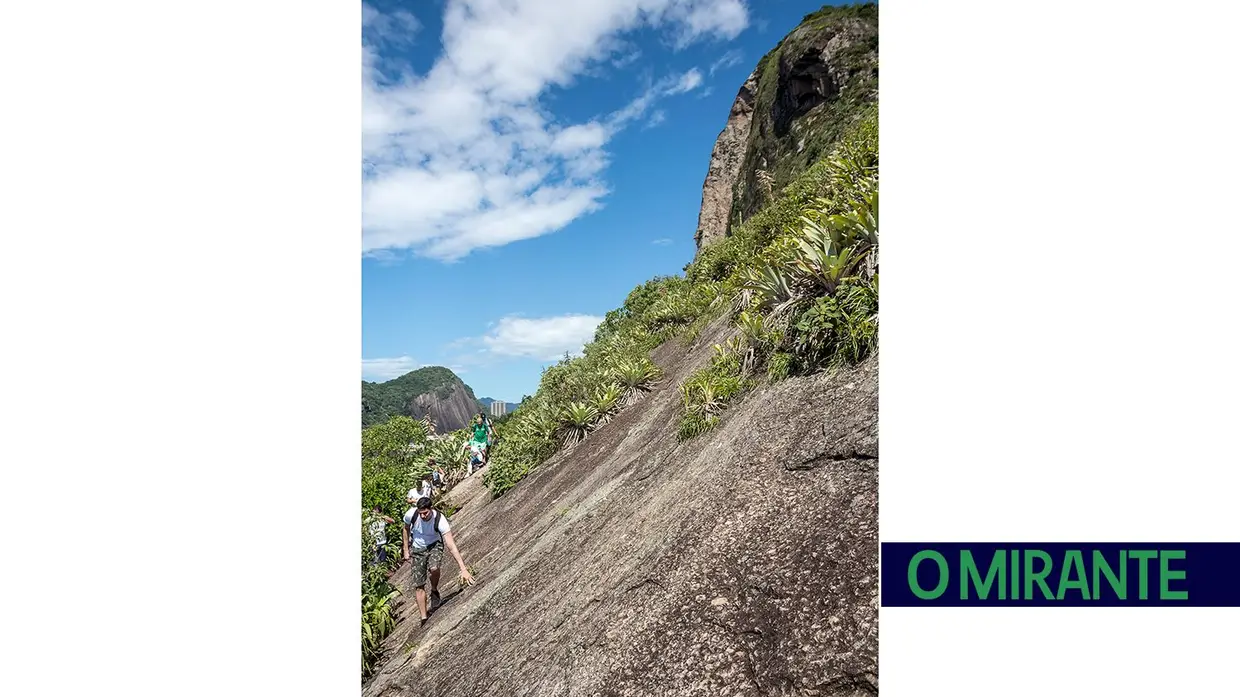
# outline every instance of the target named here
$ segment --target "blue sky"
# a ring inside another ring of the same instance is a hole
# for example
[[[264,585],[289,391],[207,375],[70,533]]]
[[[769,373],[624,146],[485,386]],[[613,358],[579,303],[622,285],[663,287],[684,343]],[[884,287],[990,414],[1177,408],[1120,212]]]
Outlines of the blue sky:
[[[657,275],[681,273],[694,254],[693,239],[710,152],[742,82],[762,55],[820,3],[785,0],[410,0],[363,4],[363,145],[362,276],[363,379],[383,381],[426,365],[448,365],[481,396],[514,401],[536,390],[542,368],[583,347],[606,312],[620,305],[631,288]]]

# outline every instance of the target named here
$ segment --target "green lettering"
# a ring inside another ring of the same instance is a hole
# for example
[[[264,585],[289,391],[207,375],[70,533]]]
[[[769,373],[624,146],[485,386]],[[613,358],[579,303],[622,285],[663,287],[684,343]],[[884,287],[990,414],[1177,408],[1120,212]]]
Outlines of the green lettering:
[[[1094,550],[1092,555],[1093,567],[1093,594],[1095,599],[1101,599],[1101,579],[1100,574],[1106,576],[1112,589],[1119,600],[1127,600],[1126,587],[1127,551],[1120,550],[1119,571],[1118,579],[1106,559],[1104,554],[1099,550]]]
[[[1082,554],[1080,550],[1068,550],[1065,554],[1064,563],[1061,570],[1056,600],[1064,600],[1067,590],[1071,589],[1080,590],[1083,599],[1089,600],[1090,596],[1086,572],[1085,572]],[[1076,571],[1076,580],[1069,579],[1070,571]]]
[[[1013,549],[1009,555],[1011,563],[1011,588],[1010,597],[1013,599],[1020,599],[1019,585],[1020,581],[1020,557],[1019,550]]]
[[[1024,587],[1024,599],[1029,600],[1033,599],[1033,584],[1037,584],[1041,587],[1044,598],[1050,599],[1054,597],[1044,579],[1050,574],[1053,564],[1050,555],[1041,550],[1024,550],[1024,562],[1026,577]],[[1032,562],[1034,558],[1042,559],[1043,563],[1043,568],[1035,573],[1032,569]]]
[[[922,550],[913,556],[908,567],[908,579],[910,590],[919,598],[926,600],[938,598],[947,588],[949,581],[949,569],[945,558],[935,550]],[[917,570],[920,562],[928,558],[933,559],[939,568],[939,582],[932,591],[926,591],[920,587],[917,578]]]
[[[1162,550],[1160,554],[1160,599],[1179,600],[1188,600],[1188,591],[1170,591],[1169,586],[1169,580],[1185,580],[1187,571],[1182,570],[1172,571],[1169,567],[1169,560],[1186,558],[1186,552],[1182,550]]]
[[[1153,550],[1130,550],[1128,553],[1129,559],[1135,559],[1140,560],[1139,573],[1138,577],[1139,581],[1139,599],[1144,600],[1148,600],[1148,562],[1157,556],[1157,551]]]
[[[992,583],[998,580],[998,599],[1002,600],[1006,598],[1006,551],[1001,549],[994,553],[984,581],[982,581],[971,550],[960,550],[961,573],[960,600],[968,599],[970,581],[977,590],[977,597],[982,600],[986,600],[989,594]]]

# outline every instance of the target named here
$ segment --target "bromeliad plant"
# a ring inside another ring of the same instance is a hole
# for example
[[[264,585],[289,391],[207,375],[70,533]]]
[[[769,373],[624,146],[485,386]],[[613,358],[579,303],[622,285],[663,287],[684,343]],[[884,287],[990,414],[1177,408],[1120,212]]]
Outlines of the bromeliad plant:
[[[729,401],[746,387],[747,381],[741,376],[741,358],[735,351],[735,343],[714,346],[710,365],[693,373],[680,387],[683,410],[677,436],[682,440],[695,436],[717,425],[721,414]]]
[[[751,293],[752,303],[756,310],[764,312],[768,323],[774,326],[790,315],[799,296],[794,290],[794,278],[784,267],[773,264],[769,264],[755,269],[750,269],[742,280],[742,289]]]
[[[780,342],[783,333],[768,331],[760,314],[743,311],[736,317],[735,324],[741,333],[730,340],[730,349],[740,357],[740,368],[742,376],[749,376],[760,366],[764,355],[769,349]]]
[[[624,393],[620,386],[613,383],[602,387],[596,392],[590,405],[596,413],[595,429],[609,422],[614,415],[620,410],[620,401]]]
[[[564,407],[560,415],[560,421],[561,443],[562,447],[571,447],[584,440],[592,429],[599,414],[593,405],[582,402],[572,402]]]
[[[828,295],[834,295],[842,279],[853,276],[871,253],[876,253],[878,241],[878,221],[877,217],[878,191],[866,194],[848,213],[828,216],[823,214],[823,207],[807,210],[801,219],[803,225],[800,232],[798,254],[792,265],[800,277],[811,282]]]
[[[463,453],[465,444],[469,438],[469,434],[466,430],[462,429],[447,434],[432,442],[428,451],[428,456],[434,457],[437,463],[445,468],[449,474],[464,468],[465,461]]]
[[[386,582],[380,582],[364,590],[362,597],[361,619],[362,671],[363,678],[369,677],[373,673],[375,665],[382,654],[381,643],[395,627],[395,619],[392,614],[391,601],[401,594],[399,590],[392,589]]]
[[[652,390],[661,374],[661,370],[647,358],[643,356],[635,359],[618,361],[613,367],[612,374],[622,391],[620,402],[621,408],[629,406],[639,400],[643,395]]]

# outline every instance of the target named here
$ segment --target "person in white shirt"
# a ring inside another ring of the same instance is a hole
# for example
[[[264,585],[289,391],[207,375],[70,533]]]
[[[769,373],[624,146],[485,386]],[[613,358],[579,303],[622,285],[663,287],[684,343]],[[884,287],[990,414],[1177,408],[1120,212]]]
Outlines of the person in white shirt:
[[[408,499],[412,501],[416,501],[424,497],[433,498],[434,488],[432,482],[432,478],[430,474],[425,474],[417,487],[409,492]]]
[[[473,583],[473,579],[455,543],[449,519],[431,507],[431,500],[427,497],[416,498],[416,504],[404,514],[402,532],[403,560],[412,561],[411,583],[415,588],[415,595],[423,626],[428,618],[428,602],[425,587],[429,575],[430,585],[430,600],[433,609],[438,606],[440,598],[437,588],[440,575],[440,566],[445,546],[458,564],[462,581],[467,584]],[[414,503],[413,495],[418,492],[412,489],[409,493],[409,503]]]
[[[387,524],[394,524],[395,522],[392,518],[382,514],[381,507],[376,504],[367,520],[368,524],[368,530],[374,544],[374,565],[385,563],[387,558],[385,546],[387,541],[385,528]]]
[[[467,477],[472,476],[475,471],[479,471],[486,463],[485,445],[469,441],[463,446],[463,450],[466,454],[467,462]]]

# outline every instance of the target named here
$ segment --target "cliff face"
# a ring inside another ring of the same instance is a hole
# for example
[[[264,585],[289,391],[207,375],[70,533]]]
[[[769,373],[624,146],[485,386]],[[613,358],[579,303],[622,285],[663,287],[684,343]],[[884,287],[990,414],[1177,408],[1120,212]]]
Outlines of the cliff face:
[[[750,75],[740,89],[730,111],[729,118],[713,149],[703,190],[702,203],[695,240],[698,249],[726,236],[732,209],[733,189],[737,181],[748,142],[753,111],[753,104],[757,86],[757,72]]]
[[[479,404],[468,387],[458,379],[440,391],[418,395],[408,403],[406,414],[419,420],[429,413],[440,434],[465,427],[474,415],[480,411]]]
[[[419,419],[429,413],[434,421],[438,432],[443,433],[464,427],[481,408],[471,388],[450,370],[443,367],[434,366],[419,369],[393,380],[381,383],[362,382],[362,427],[382,422],[395,415],[404,415]]]
[[[878,10],[876,4],[853,7],[826,7],[810,15],[761,60],[739,92],[724,129],[717,140],[705,180],[698,229],[695,235],[697,250],[726,236],[733,225],[762,209],[779,191],[814,162],[828,155],[843,129],[878,99]]]
[[[443,604],[421,628],[405,564],[392,579],[406,594],[396,601],[397,627],[385,641],[385,657],[361,692],[367,697],[407,695],[672,697],[714,694],[753,697],[775,694],[868,696],[878,692],[878,359],[836,373],[789,379],[739,399],[718,428],[682,444],[674,433],[681,406],[677,385],[709,362],[713,347],[735,333],[724,318],[706,328],[695,348],[671,340],[653,352],[652,359],[666,371],[662,386],[572,449],[559,453],[498,499],[492,499],[477,475],[448,492],[448,499],[462,508],[450,518],[457,542],[478,583],[460,591],[456,564],[445,555],[440,583]]]

